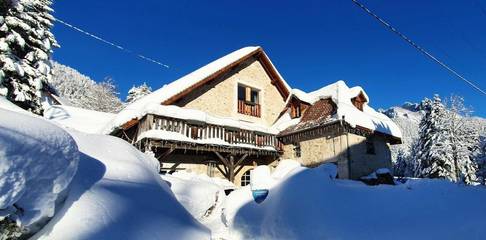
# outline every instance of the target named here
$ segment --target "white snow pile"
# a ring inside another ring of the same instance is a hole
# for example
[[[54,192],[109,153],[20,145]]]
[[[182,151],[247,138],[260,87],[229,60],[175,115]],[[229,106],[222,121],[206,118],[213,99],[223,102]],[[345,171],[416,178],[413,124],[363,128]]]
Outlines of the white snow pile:
[[[486,188],[460,185],[443,180],[413,179],[403,184],[395,186],[385,185],[371,186],[355,181],[334,179],[336,172],[336,167],[330,163],[311,169],[293,166],[288,174],[277,173],[281,179],[270,188],[268,197],[260,204],[254,203],[250,187],[244,187],[231,193],[225,200],[225,218],[228,229],[227,235],[232,239],[483,239],[486,234],[486,220],[484,216],[486,209],[484,202],[486,198]],[[270,180],[276,181],[275,172]]]
[[[217,178],[212,178],[204,174],[198,174],[182,171],[180,172],[176,172],[172,174],[161,175],[162,178],[169,183],[170,188],[175,195],[178,201],[198,220],[203,221],[209,216],[211,215],[215,205],[216,205],[224,199],[225,195],[224,190],[236,188],[234,184],[225,179]]]
[[[106,126],[105,133],[109,133],[126,122],[132,119],[137,119],[147,113],[148,109],[154,109],[149,105],[158,105],[174,96],[195,85],[214,74],[218,71],[228,66],[249,55],[261,50],[260,46],[251,46],[242,48],[220,58],[186,75],[168,84],[146,96],[125,107],[116,117],[113,122]],[[288,90],[290,91],[290,87],[280,75],[277,70],[273,67]]]
[[[80,108],[63,105],[45,105],[44,117],[48,119],[58,123],[63,126],[87,133],[100,133],[104,126],[106,125],[114,118],[115,114],[102,112]]]
[[[88,134],[72,131],[71,133],[77,143],[82,156],[80,160],[78,172],[73,180],[70,192],[62,209],[35,237],[35,239],[210,239],[209,231],[194,219],[175,198],[165,182],[159,177],[157,165],[154,158],[139,151],[121,139],[109,136]]]
[[[35,232],[50,218],[55,215],[57,205],[61,204],[66,194],[66,190],[75,174],[78,164],[79,154],[76,143],[66,131],[43,119],[30,114],[12,104],[8,104],[5,99],[1,96],[0,117],[0,220],[7,216],[14,221],[28,233]]]
[[[389,118],[385,115],[376,111],[368,105],[369,103],[369,98],[364,90],[358,86],[351,88],[348,87],[344,81],[341,80],[334,83],[312,92],[306,93],[298,89],[292,89],[289,99],[294,96],[303,101],[312,104],[321,99],[327,98],[331,98],[333,102],[337,104],[337,114],[332,117],[336,120],[340,120],[344,118],[345,121],[353,127],[360,126],[372,130],[391,135],[396,137],[401,138],[402,134],[398,126]],[[368,102],[365,103],[363,107],[363,111],[361,111],[352,104],[351,99],[359,95],[362,92]],[[289,120],[285,121],[276,121],[280,125],[288,126],[290,124],[286,124]]]

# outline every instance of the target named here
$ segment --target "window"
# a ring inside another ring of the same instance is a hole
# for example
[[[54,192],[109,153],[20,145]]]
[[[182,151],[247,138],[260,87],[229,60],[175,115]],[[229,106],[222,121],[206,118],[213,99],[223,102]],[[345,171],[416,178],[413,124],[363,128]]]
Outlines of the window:
[[[366,153],[368,154],[372,154],[372,155],[376,154],[375,149],[374,143],[372,139],[371,138],[367,138],[365,143],[366,145]]]
[[[239,113],[256,117],[260,117],[260,91],[257,89],[242,85],[238,85],[238,113]]]
[[[251,169],[249,170],[248,170],[242,175],[241,180],[241,186],[245,186],[250,184],[251,173]]]
[[[300,143],[296,143],[295,145],[294,143],[294,154],[296,158],[300,158],[301,156],[301,148]]]
[[[301,111],[300,104],[292,104],[291,107],[291,118],[297,118],[301,117]]]

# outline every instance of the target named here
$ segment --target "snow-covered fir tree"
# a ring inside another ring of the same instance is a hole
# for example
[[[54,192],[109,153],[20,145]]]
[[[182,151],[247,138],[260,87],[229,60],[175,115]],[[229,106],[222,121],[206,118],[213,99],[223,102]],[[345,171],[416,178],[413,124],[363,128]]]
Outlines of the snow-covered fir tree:
[[[429,178],[441,178],[453,181],[457,181],[456,176],[454,160],[452,150],[451,137],[447,127],[446,115],[447,116],[446,110],[441,100],[437,94],[432,101],[427,99],[424,101],[425,111],[425,115],[420,123],[420,132],[417,146],[418,150],[417,155],[414,159],[416,162],[415,176]]]
[[[472,111],[464,105],[464,100],[462,97],[453,95],[449,99],[448,104],[446,104],[447,111],[446,112],[446,126],[448,130],[451,141],[452,154],[455,166],[457,180],[469,184],[473,184],[477,182],[477,164],[474,159],[476,153],[479,148],[479,131],[471,123],[468,119]]]
[[[151,93],[152,92],[152,88],[150,87],[145,83],[141,84],[143,85],[137,86],[133,86],[128,92],[128,94],[126,100],[125,99],[126,104],[130,104],[143,97]]]
[[[123,104],[117,95],[116,88],[112,80],[108,79],[100,83],[97,83],[88,77],[80,73],[76,70],[70,67],[54,62],[53,63],[53,76],[51,84],[56,90],[60,96],[70,102],[71,105],[82,108],[99,111],[108,112],[118,112],[123,106]]]
[[[402,177],[407,177],[407,173],[406,173],[410,167],[410,163],[408,154],[402,149],[399,149],[397,153],[396,159],[393,168],[393,172],[395,176]]]
[[[50,31],[54,19],[50,12],[54,11],[49,7],[53,4],[51,0],[2,0],[0,3],[0,95],[4,95],[11,101],[23,108],[38,114],[43,112],[40,100],[43,87],[48,83],[51,77],[51,69],[49,60],[53,47],[59,47],[53,35]]]

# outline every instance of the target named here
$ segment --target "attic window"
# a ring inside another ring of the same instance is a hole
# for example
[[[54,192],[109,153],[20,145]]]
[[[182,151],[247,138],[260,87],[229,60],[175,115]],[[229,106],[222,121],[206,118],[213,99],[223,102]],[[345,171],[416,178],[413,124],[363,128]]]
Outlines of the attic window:
[[[260,117],[261,115],[261,107],[259,103],[260,94],[260,90],[246,86],[242,85],[238,85],[238,110],[237,108],[238,113],[239,113],[256,117]]]
[[[367,102],[366,98],[362,92],[359,95],[351,99],[353,105],[361,111],[363,111],[364,102],[365,103]]]
[[[291,105],[291,117],[292,119],[301,117],[301,109],[300,104],[296,103],[292,104]]]

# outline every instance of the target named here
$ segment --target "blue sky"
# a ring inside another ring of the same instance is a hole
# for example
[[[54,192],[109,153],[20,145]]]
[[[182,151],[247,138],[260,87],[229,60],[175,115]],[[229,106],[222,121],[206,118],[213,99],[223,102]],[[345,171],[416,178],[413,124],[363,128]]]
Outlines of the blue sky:
[[[408,101],[419,101],[436,93],[446,97],[453,93],[465,97],[466,104],[472,106],[476,115],[486,117],[485,97],[428,59],[366,14],[349,0],[303,1],[173,1],[150,0],[130,1],[102,0],[58,1],[54,3],[55,16],[74,25],[169,65],[169,70],[142,60],[56,23],[53,31],[62,47],[54,51],[54,59],[72,67],[96,80],[110,76],[116,81],[122,100],[131,86],[146,82],[155,89],[184,75],[227,53],[245,46],[256,45],[262,46],[283,76],[292,87],[308,91],[314,90],[343,78],[350,86],[359,85],[364,87],[371,99],[370,105],[376,108],[384,108]],[[469,79],[486,89],[486,0],[445,0],[441,1],[397,0],[361,0],[372,10]]]

